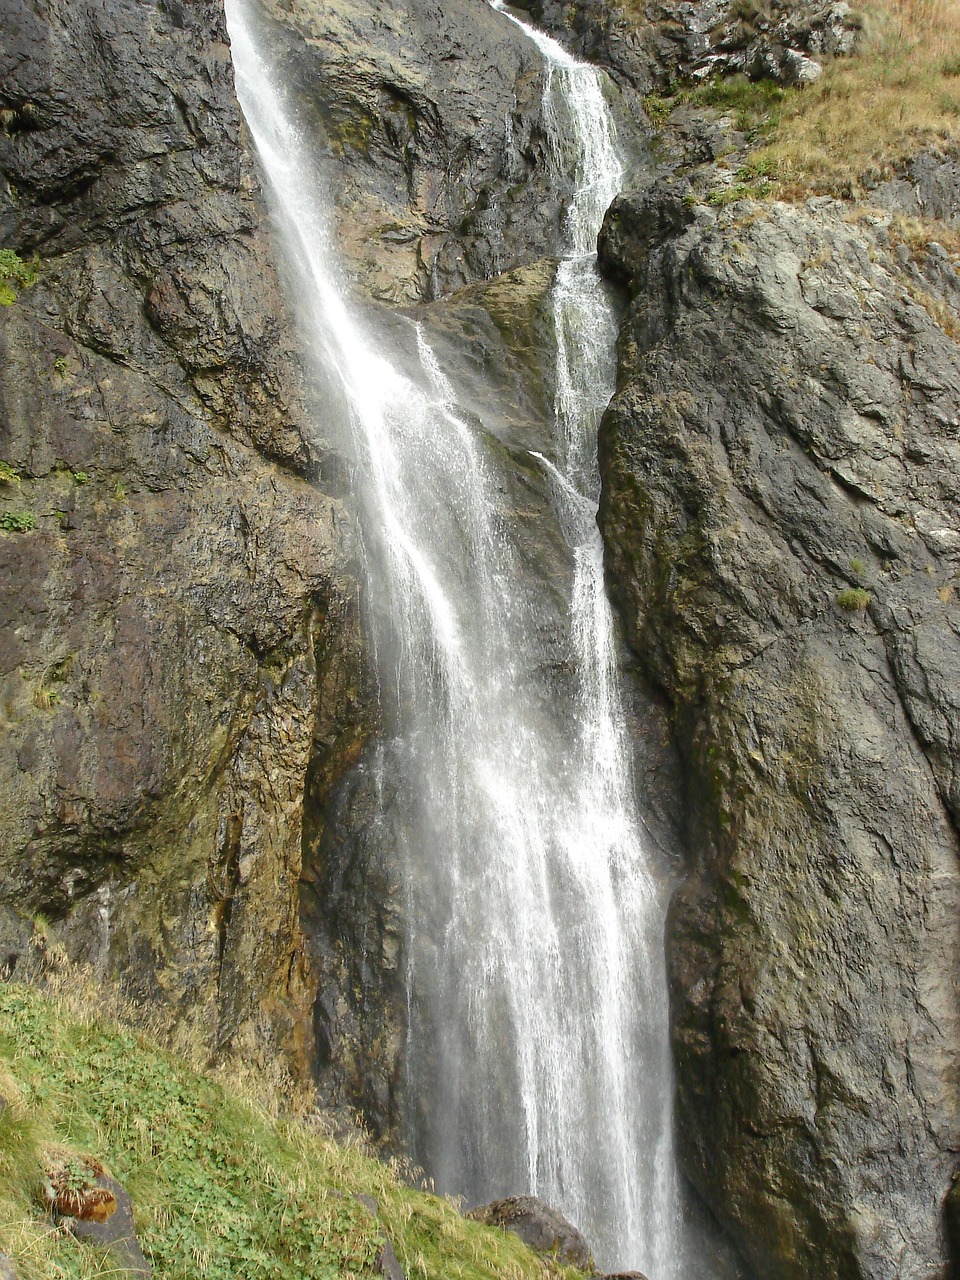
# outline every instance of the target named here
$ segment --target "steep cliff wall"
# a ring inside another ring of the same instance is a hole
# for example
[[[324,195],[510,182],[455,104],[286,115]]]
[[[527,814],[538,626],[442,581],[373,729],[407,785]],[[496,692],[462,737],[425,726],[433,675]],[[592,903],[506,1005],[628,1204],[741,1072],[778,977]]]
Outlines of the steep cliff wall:
[[[931,1277],[950,1273],[943,1209],[958,1159],[958,933],[957,684],[960,673],[958,433],[960,276],[950,251],[960,207],[952,153],[929,151],[870,181],[870,205],[816,198],[788,204],[747,199],[752,173],[733,186],[745,141],[735,119],[680,109],[661,139],[662,176],[614,204],[601,237],[601,260],[634,298],[621,337],[620,388],[602,427],[603,524],[612,587],[644,669],[671,699],[676,739],[686,763],[690,875],[674,903],[668,933],[681,1148],[685,1169],[762,1276]],[[909,228],[900,215],[924,213],[949,225]]]
[[[6,572],[0,647],[5,731],[0,753],[2,957],[8,971],[30,966],[36,930],[100,967],[201,1048],[271,1054],[280,1046],[299,1075],[317,1071],[326,1101],[361,1108],[373,1127],[387,1131],[394,1117],[403,1021],[395,867],[375,836],[377,683],[366,665],[357,614],[349,451],[341,401],[318,369],[307,367],[279,274],[285,272],[236,100],[222,5],[51,3],[4,6],[0,221],[3,245],[38,263],[37,280],[1,311],[0,550]],[[478,0],[338,3],[260,5],[261,37],[279,46],[336,222],[344,263],[387,347],[396,340],[395,304],[415,307],[469,408],[484,409],[489,449],[504,461],[527,571],[543,579],[571,572],[544,476],[526,450],[548,448],[552,333],[545,305],[555,266],[543,253],[558,238],[562,203],[544,151],[542,62],[521,32]],[[545,658],[561,670],[562,624],[544,625]]]
[[[66,938],[72,953],[124,978],[127,988],[209,1047],[271,1052],[281,1044],[302,1068],[309,1053],[309,984],[297,913],[304,777],[312,756],[353,730],[359,654],[349,523],[320,478],[331,457],[306,410],[302,362],[273,264],[275,256],[233,93],[232,69],[220,5],[131,3],[4,5],[0,214],[4,243],[39,260],[37,281],[0,313],[0,456],[9,470],[0,498],[6,516],[30,515],[33,528],[0,533],[4,588],[0,633],[3,735],[0,763],[2,954],[7,970],[28,964],[31,918],[43,916]],[[319,748],[313,741],[318,712],[327,727]]]

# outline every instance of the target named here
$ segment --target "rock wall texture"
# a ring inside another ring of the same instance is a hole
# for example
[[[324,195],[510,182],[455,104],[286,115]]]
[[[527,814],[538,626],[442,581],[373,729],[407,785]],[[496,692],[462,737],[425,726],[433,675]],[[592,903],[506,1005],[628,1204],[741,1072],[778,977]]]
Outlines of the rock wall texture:
[[[938,245],[916,253],[897,243],[889,216],[818,198],[800,206],[739,201],[719,211],[697,203],[684,179],[666,178],[614,204],[601,237],[601,260],[634,296],[621,339],[621,383],[602,429],[603,525],[613,589],[646,673],[668,694],[687,775],[691,874],[674,903],[668,934],[683,1167],[763,1277],[928,1277],[946,1274],[942,1208],[958,1161],[958,738],[960,495],[960,346],[943,325],[960,300],[960,277]]]
[[[305,410],[305,380],[236,103],[222,11],[218,4],[51,3],[3,6],[0,226],[4,243],[39,260],[39,280],[0,314],[0,457],[20,476],[0,489],[3,512],[33,516],[33,530],[0,532],[3,596],[0,630],[2,955],[7,970],[26,963],[31,919],[54,921],[72,953],[124,978],[129,992],[155,1005],[207,1047],[270,1053],[282,1045],[302,1069],[310,1057],[310,987],[298,917],[304,778],[313,758],[358,723],[354,701],[359,650],[348,520],[321,478],[331,454]]]

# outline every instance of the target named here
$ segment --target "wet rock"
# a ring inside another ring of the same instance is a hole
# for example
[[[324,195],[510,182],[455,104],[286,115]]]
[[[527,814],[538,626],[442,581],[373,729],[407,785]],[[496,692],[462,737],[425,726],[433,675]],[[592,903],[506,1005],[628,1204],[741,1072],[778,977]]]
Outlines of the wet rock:
[[[125,1274],[148,1280],[152,1274],[152,1270],[141,1249],[136,1236],[131,1199],[119,1183],[104,1174],[96,1179],[98,1187],[113,1197],[116,1204],[116,1210],[104,1221],[70,1218],[66,1220],[71,1233],[79,1239],[92,1243],[108,1250]]]
[[[12,1261],[4,1254],[0,1253],[0,1280],[19,1280],[19,1275]]]
[[[541,121],[543,69],[538,53],[516,26],[476,0],[419,0],[401,9],[382,0],[340,0],[333,5],[285,1],[265,5],[261,36],[280,50],[317,143],[316,162],[334,190],[340,244],[363,288],[381,301],[410,303],[445,294],[465,283],[491,276],[538,256],[560,231],[561,208],[551,184]]]
[[[501,1199],[470,1210],[467,1217],[486,1225],[497,1226],[516,1234],[534,1251],[555,1257],[561,1262],[587,1270],[593,1267],[590,1247],[581,1233],[558,1212],[536,1197],[530,1196],[518,1196]]]
[[[604,261],[636,297],[622,335],[620,388],[601,429],[602,524],[612,587],[644,671],[668,696],[687,773],[689,876],[673,904],[668,930],[680,1153],[686,1172],[759,1274],[802,1280],[814,1274],[923,1277],[944,1272],[941,1211],[956,1165],[960,1015],[956,977],[960,793],[955,745],[960,735],[960,621],[957,587],[960,349],[936,318],[957,274],[935,254],[902,255],[885,215],[854,217],[838,202],[814,199],[805,206],[734,204],[720,212],[683,201],[682,186],[665,181],[614,206],[602,239]]]

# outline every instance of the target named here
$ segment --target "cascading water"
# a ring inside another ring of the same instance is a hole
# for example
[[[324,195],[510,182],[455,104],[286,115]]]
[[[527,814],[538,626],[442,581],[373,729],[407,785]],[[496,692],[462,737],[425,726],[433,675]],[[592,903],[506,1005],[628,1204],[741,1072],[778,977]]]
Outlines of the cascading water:
[[[308,309],[308,339],[344,391],[360,460],[362,523],[371,596],[389,604],[371,617],[385,684],[396,690],[396,725],[383,768],[391,770],[392,835],[406,896],[409,1027],[406,1061],[411,1149],[441,1189],[475,1200],[527,1190],[541,1195],[582,1227],[603,1262],[644,1268],[654,1280],[676,1280],[682,1274],[671,1141],[670,1090],[662,945],[662,892],[640,839],[597,524],[596,422],[611,391],[614,324],[593,264],[593,246],[600,221],[622,178],[599,77],[542,34],[526,29],[546,60],[544,115],[558,181],[573,185],[553,299],[557,339],[556,441],[553,460],[536,455],[550,479],[573,566],[567,624],[576,691],[561,704],[542,669],[542,621],[554,608],[555,584],[532,582],[509,535],[496,463],[482,432],[457,408],[457,395],[420,329],[411,324],[409,351],[394,364],[380,356],[347,307],[315,182],[278,69],[258,49],[245,0],[229,0],[227,7],[240,102],[257,147]]]

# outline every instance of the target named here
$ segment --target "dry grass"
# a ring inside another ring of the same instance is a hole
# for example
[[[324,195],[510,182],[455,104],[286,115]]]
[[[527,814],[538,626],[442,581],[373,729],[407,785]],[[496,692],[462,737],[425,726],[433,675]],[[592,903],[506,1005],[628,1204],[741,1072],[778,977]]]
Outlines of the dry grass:
[[[956,0],[874,0],[863,7],[864,32],[858,55],[827,64],[821,79],[807,89],[784,96],[770,138],[754,155],[778,175],[781,195],[808,194],[811,190],[840,195],[858,195],[863,178],[883,176],[926,145],[960,143],[960,3]]]

